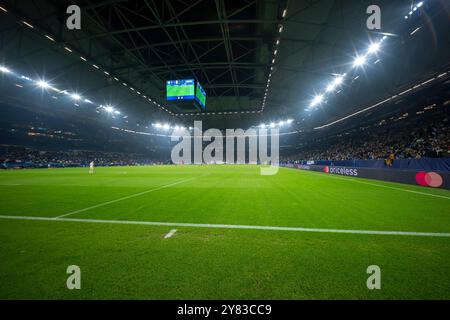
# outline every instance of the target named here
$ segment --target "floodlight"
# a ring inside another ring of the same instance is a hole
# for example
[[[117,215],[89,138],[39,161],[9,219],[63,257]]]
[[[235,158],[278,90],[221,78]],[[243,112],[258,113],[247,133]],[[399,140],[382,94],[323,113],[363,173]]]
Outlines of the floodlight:
[[[30,28],[34,29],[34,26],[29,23],[25,21],[22,21],[24,24]]]
[[[289,124],[293,123],[295,121],[292,119],[288,119],[287,122]]]
[[[120,111],[116,110],[113,112],[118,115],[122,114],[121,113]]]
[[[318,96],[314,97],[313,101],[311,102],[310,107],[313,107],[321,103],[322,102],[324,97],[322,96],[324,95],[316,95]]]
[[[270,128],[275,128],[276,124],[275,123],[271,123],[270,126]]]
[[[336,89],[336,87],[337,87],[342,84],[344,80],[344,76],[343,75],[341,76],[337,76],[333,81],[333,82],[328,85],[326,91],[329,92],[330,92]]]
[[[4,66],[0,66],[0,71],[3,73],[11,73],[11,71],[5,67]]]
[[[366,57],[364,56],[357,56],[354,61],[354,66],[357,67],[363,66],[366,62]]]
[[[422,7],[424,3],[423,2],[419,2],[417,5],[418,8]]]
[[[41,80],[37,82],[37,85],[42,88],[45,89],[49,88],[50,86],[48,82]]]
[[[170,129],[170,125],[168,124],[164,124],[163,127],[164,130],[166,130]]]
[[[109,114],[110,113],[114,112],[114,108],[110,106],[106,106],[105,108],[104,106],[105,112],[106,110]]]
[[[284,121],[280,121],[279,124],[279,126],[282,126],[286,123]]]
[[[81,96],[78,94],[75,93],[71,95],[71,98],[78,101],[79,100],[81,99]]]
[[[323,95],[320,95],[316,96],[315,101],[316,99],[316,103],[321,103],[323,100]]]
[[[335,89],[335,85],[332,83],[328,85],[326,89],[327,92],[330,92],[334,90]]]
[[[374,53],[378,52],[380,48],[380,43],[372,43],[369,47],[368,52],[373,54]]]
[[[344,76],[339,76],[335,78],[333,82],[334,85],[337,86],[341,85],[342,84],[344,80]]]

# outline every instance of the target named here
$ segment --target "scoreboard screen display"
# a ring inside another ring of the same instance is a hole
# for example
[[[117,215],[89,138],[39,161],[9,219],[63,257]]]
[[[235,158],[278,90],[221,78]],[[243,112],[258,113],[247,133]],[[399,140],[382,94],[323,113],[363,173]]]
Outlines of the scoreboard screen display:
[[[166,86],[167,96],[167,100],[187,100],[195,98],[195,83],[194,79],[188,79],[184,80],[173,80],[167,81]]]
[[[206,106],[206,93],[202,87],[198,82],[197,84],[196,90],[196,94],[195,98],[200,105],[204,110]]]

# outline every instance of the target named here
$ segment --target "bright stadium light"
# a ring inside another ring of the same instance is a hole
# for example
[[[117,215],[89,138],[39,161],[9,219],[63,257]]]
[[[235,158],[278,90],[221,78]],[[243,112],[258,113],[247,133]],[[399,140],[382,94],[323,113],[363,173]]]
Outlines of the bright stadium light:
[[[71,98],[77,101],[81,99],[81,96],[79,94],[75,93],[71,95]]]
[[[338,76],[334,79],[333,84],[336,86],[338,86],[342,84],[344,80],[344,76],[342,75],[340,76]]]
[[[0,71],[3,73],[11,73],[11,71],[5,67],[4,66],[0,66]]]
[[[323,101],[324,96],[322,95],[318,95],[316,96],[315,96],[310,105],[310,107],[313,107],[319,104]]]
[[[289,119],[285,122],[287,122],[287,124],[291,124],[295,121],[293,119]]]
[[[106,106],[105,108],[104,106],[105,111],[107,111],[109,113],[113,113],[114,112],[114,108],[110,106]]]
[[[168,124],[164,124],[163,127],[164,130],[169,130],[170,129],[170,125]]]
[[[114,110],[115,115],[116,114],[119,115],[122,113],[120,111],[116,110]]]
[[[157,128],[161,128],[163,126],[159,123],[157,123],[153,125]]]
[[[43,80],[41,80],[37,82],[37,85],[40,87],[44,89],[46,89],[50,87],[50,84],[47,82]]]
[[[380,43],[374,42],[376,43],[373,43],[369,46],[368,53],[372,54],[377,53],[380,49],[380,45],[381,47]]]
[[[329,92],[333,91],[339,86],[343,83],[344,79],[344,75],[340,75],[335,78],[332,83],[331,83],[327,86],[326,91]]]
[[[359,67],[363,66],[366,62],[366,56],[357,56],[354,61],[353,65],[355,66],[353,67]]]
[[[329,92],[330,92],[334,90],[335,88],[335,87],[334,83],[331,83],[327,86],[326,91]]]
[[[277,124],[280,126],[284,126],[285,122],[283,121],[281,121]]]
[[[270,126],[270,128],[275,128],[276,124],[275,123],[271,123]]]

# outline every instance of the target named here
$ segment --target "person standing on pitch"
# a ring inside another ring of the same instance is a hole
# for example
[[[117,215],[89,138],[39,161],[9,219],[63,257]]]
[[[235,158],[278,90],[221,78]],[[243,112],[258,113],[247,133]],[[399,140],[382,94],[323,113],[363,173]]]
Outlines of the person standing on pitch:
[[[89,174],[93,174],[94,172],[94,161],[91,161],[90,164]]]

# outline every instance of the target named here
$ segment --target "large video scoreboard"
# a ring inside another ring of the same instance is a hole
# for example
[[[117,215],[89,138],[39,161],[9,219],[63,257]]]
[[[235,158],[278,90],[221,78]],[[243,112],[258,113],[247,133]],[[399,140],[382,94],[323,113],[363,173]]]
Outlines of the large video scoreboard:
[[[195,98],[195,83],[194,79],[189,79],[185,80],[173,80],[167,81],[166,90],[167,88],[167,100],[187,100]]]
[[[204,110],[206,107],[206,93],[203,88],[200,84],[201,83],[197,83],[196,89],[196,93],[195,98],[197,101],[201,106]]]
[[[166,82],[166,91],[167,101],[171,101],[175,103],[186,105],[190,100],[193,105],[197,104],[197,109],[205,110],[206,106],[206,93],[202,86],[198,82],[193,79],[183,79],[179,80],[170,80]]]

